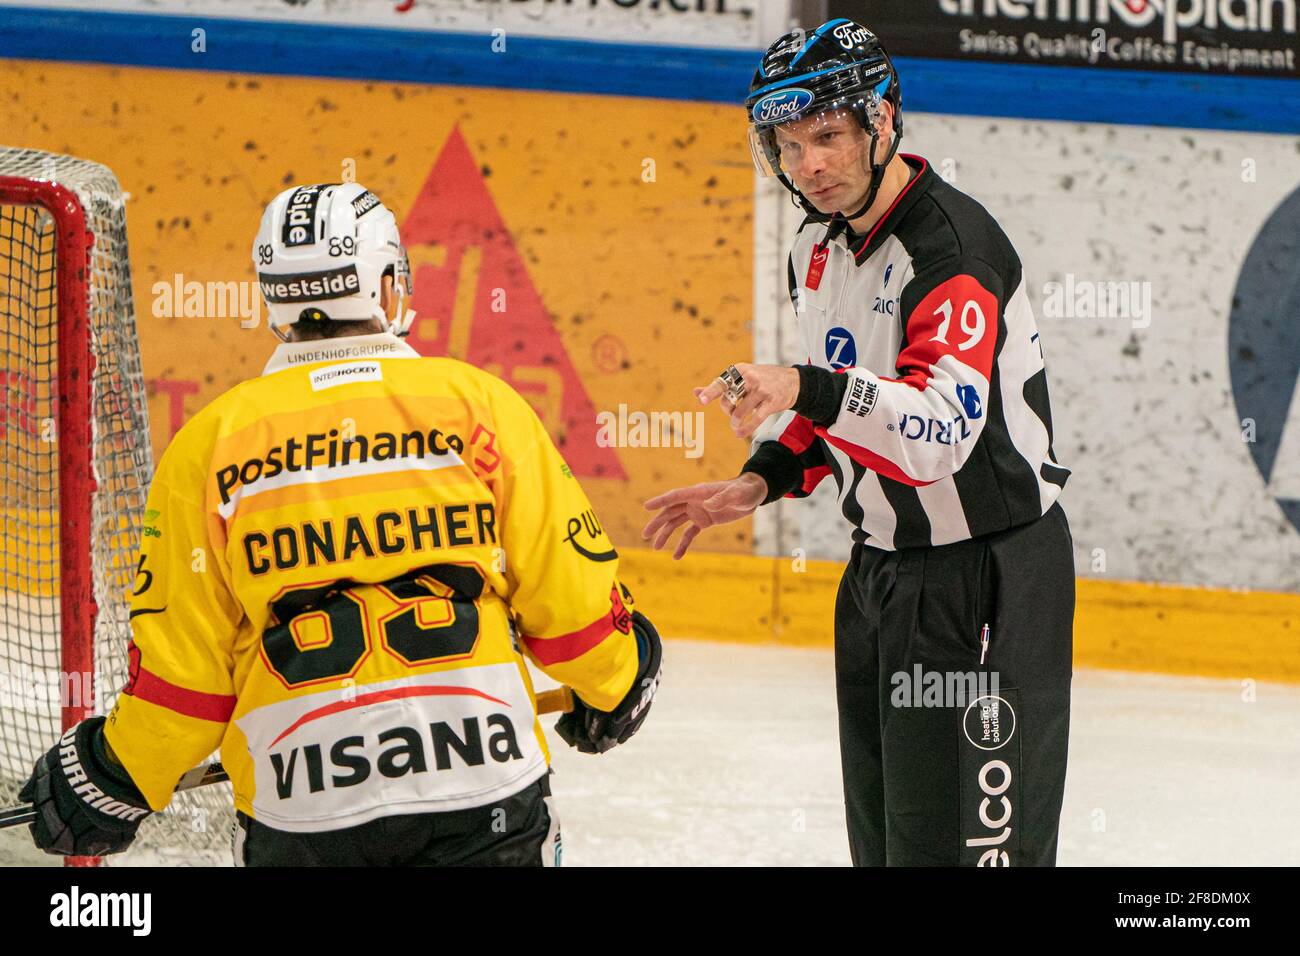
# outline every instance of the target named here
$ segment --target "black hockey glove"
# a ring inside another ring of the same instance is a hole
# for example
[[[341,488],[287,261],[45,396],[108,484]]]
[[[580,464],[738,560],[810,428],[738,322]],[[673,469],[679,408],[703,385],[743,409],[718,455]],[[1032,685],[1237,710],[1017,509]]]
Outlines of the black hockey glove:
[[[53,855],[101,856],[121,852],[129,847],[143,818],[152,812],[143,796],[130,780],[128,773],[109,758],[103,734],[104,716],[88,718],[66,732],[55,746],[38,760],[32,776],[19,793],[20,800],[33,804],[38,816],[29,828],[37,847]]]
[[[573,710],[563,715],[555,725],[556,732],[571,746],[584,753],[599,754],[625,742],[640,728],[648,713],[661,677],[662,646],[659,635],[649,620],[637,610],[632,615],[633,630],[637,640],[640,664],[637,675],[625,697],[611,713],[593,709],[575,695]]]

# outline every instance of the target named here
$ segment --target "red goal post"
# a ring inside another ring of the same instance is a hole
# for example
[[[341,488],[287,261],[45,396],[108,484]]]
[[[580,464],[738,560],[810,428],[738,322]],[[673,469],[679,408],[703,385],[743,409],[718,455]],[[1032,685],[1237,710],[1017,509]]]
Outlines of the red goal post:
[[[0,805],[12,804],[37,757],[54,743],[62,729],[109,708],[128,675],[129,607],[152,462],[145,387],[135,324],[126,233],[125,196],[109,168],[86,160],[41,151],[0,147],[0,383],[4,387],[0,417],[0,670]],[[224,785],[178,796],[169,810],[145,821],[138,846],[124,856],[150,862],[216,862],[228,860],[229,788]]]
[[[5,348],[5,396],[3,430],[6,455],[10,454],[9,435],[15,425],[26,430],[41,421],[26,414],[35,405],[29,392],[17,409],[14,400],[32,380],[12,359],[55,368],[58,381],[54,435],[69,444],[70,453],[58,453],[59,578],[60,670],[76,674],[93,673],[93,636],[96,607],[91,581],[90,502],[95,486],[91,462],[91,383],[94,365],[88,321],[90,251],[94,238],[87,228],[83,204],[71,190],[57,182],[0,174],[0,256],[5,259],[3,290],[7,293],[2,338]],[[38,301],[26,300],[32,312],[51,311],[53,341],[42,342],[16,325],[28,316],[9,314],[24,279],[15,273],[22,267],[25,249],[37,252],[36,273],[42,274],[41,260],[47,251],[38,245],[47,234],[54,254],[55,288],[36,286],[36,297],[54,291],[47,307]],[[93,714],[93,700],[77,700],[70,694],[60,701],[62,730]],[[5,474],[5,578],[8,591],[11,557],[22,559],[24,554],[11,552],[8,525],[12,499]],[[7,150],[0,153],[0,171],[19,170],[27,164]],[[19,337],[35,349],[14,355],[10,350],[12,340]],[[52,231],[39,228],[42,211],[51,218]],[[32,246],[21,245],[26,237],[36,240]],[[38,501],[44,489],[33,488]],[[20,229],[35,226],[25,237]]]

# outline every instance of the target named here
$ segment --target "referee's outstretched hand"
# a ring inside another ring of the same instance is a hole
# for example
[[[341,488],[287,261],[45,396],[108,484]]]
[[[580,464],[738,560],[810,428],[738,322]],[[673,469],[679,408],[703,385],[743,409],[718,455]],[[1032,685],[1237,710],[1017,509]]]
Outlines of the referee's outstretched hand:
[[[706,528],[740,519],[753,513],[767,496],[767,482],[757,474],[747,473],[736,478],[724,481],[703,483],[672,490],[646,501],[645,508],[657,512],[642,531],[643,540],[653,540],[653,549],[662,550],[679,527],[686,526],[673,555],[675,561],[681,559],[700,532]]]

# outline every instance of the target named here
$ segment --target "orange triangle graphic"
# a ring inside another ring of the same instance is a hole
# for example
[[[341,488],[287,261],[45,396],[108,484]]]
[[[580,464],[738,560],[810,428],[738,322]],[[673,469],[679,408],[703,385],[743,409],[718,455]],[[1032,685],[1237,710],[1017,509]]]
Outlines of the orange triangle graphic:
[[[594,406],[492,198],[458,126],[449,137],[400,230],[410,254],[416,289],[412,305],[418,314],[407,341],[423,355],[447,355],[470,362],[506,380],[531,403],[575,474],[582,477],[627,478],[614,448],[598,446]]]

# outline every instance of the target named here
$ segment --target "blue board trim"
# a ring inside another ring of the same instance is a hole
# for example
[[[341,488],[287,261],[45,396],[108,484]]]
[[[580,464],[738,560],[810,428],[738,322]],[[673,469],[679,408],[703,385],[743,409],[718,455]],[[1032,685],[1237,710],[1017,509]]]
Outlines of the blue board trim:
[[[0,7],[0,57],[24,59],[551,91],[731,103],[740,111],[761,52],[508,36],[505,53],[493,53],[489,35],[132,13]],[[936,113],[1300,134],[1300,80],[1115,70],[896,57],[902,79],[905,109]],[[191,53],[191,30],[206,29],[206,53]]]

